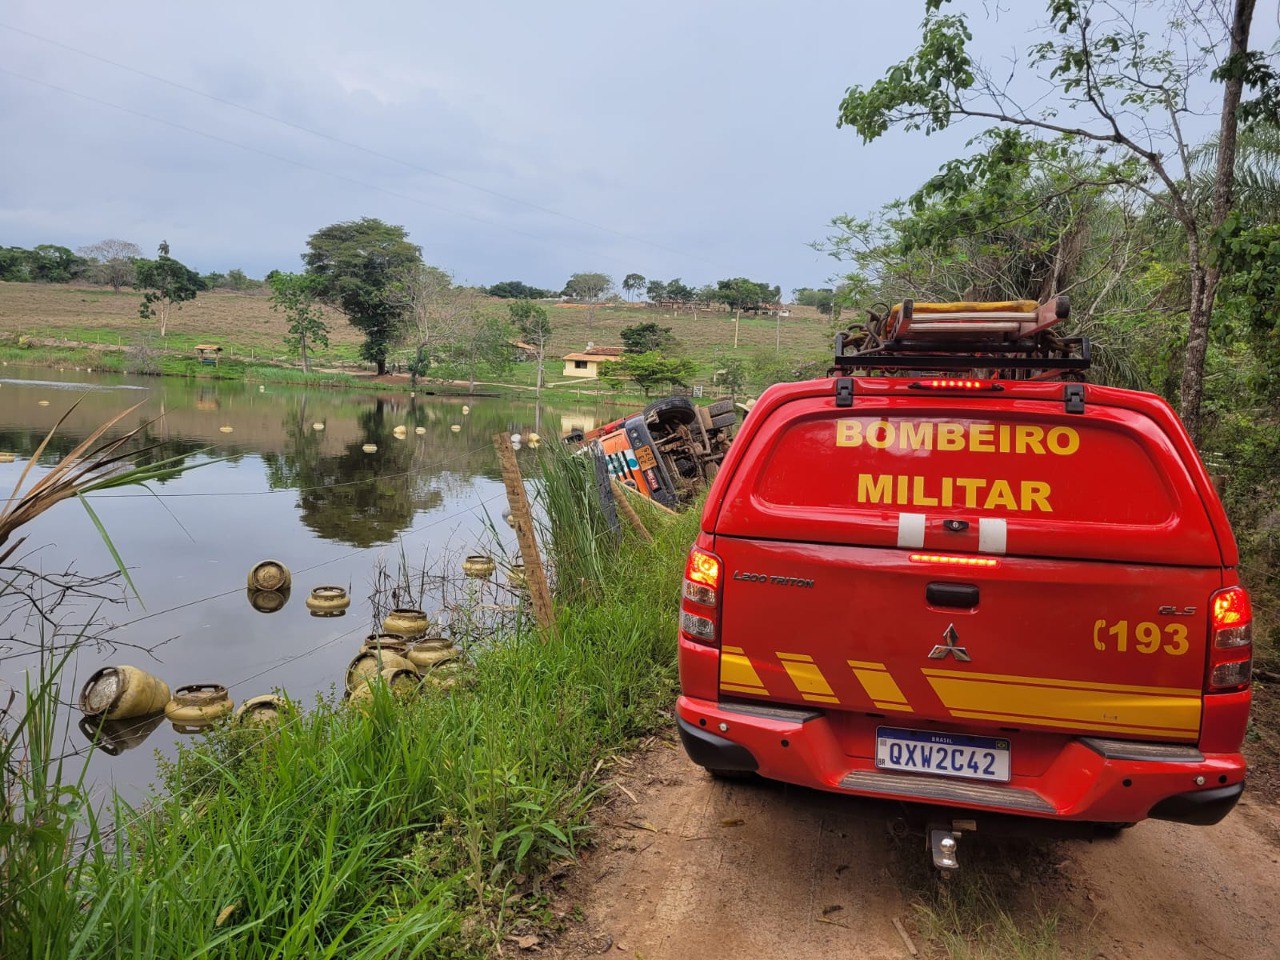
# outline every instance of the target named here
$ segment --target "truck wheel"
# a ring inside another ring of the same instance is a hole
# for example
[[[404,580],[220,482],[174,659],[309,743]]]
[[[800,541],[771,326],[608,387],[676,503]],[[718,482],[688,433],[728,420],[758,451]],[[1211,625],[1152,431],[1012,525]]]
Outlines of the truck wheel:
[[[705,408],[710,416],[714,418],[726,413],[730,413],[734,412],[734,400],[726,399],[724,400],[716,401]]]
[[[682,397],[668,397],[656,401],[646,406],[643,412],[645,419],[653,418],[660,424],[666,426],[685,425],[692,424],[697,418],[697,410],[690,400]]]
[[[737,423],[737,416],[735,411],[731,410],[727,413],[722,414],[712,417],[712,428],[720,429],[732,426]]]

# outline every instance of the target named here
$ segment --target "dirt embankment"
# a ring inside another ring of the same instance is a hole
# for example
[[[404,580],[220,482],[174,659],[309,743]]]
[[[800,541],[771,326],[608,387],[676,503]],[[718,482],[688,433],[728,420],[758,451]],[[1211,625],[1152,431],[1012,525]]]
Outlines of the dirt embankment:
[[[729,960],[836,957],[858,960],[910,957],[897,920],[922,956],[1121,958],[1176,960],[1280,958],[1280,863],[1278,809],[1269,802],[1247,800],[1218,827],[1198,828],[1148,821],[1113,839],[1004,841],[978,833],[962,839],[962,875],[943,884],[926,866],[922,835],[888,830],[898,808],[759,781],[732,784],[713,780],[686,759],[678,744],[662,742],[618,770],[596,846],[569,878],[557,902],[560,913],[578,919],[553,943],[542,944],[547,954],[573,959],[604,955],[650,960],[711,956]]]

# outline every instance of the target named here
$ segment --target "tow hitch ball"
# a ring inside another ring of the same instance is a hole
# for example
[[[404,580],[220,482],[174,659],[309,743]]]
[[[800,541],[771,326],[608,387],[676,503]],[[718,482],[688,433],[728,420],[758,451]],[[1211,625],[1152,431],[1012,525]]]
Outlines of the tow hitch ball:
[[[957,820],[947,824],[932,823],[927,827],[928,844],[932,857],[934,866],[946,875],[959,869],[958,854],[958,842],[963,833],[976,831],[976,822],[972,820]]]

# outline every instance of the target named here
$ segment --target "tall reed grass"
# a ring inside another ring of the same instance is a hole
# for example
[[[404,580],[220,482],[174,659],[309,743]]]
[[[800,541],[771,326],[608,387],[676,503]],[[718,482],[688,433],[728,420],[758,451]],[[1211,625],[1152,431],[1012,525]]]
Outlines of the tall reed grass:
[[[32,784],[40,805],[19,846],[0,838],[0,957],[263,958],[474,956],[491,948],[534,879],[552,861],[573,855],[587,839],[587,818],[600,761],[663,724],[675,687],[673,620],[683,556],[697,520],[691,515],[657,532],[655,544],[586,538],[571,518],[590,508],[582,473],[567,460],[552,459],[548,467],[562,483],[555,506],[548,500],[550,547],[563,584],[567,569],[575,588],[561,593],[555,638],[524,631],[490,647],[456,688],[401,704],[380,690],[366,713],[327,699],[275,729],[225,729],[180,752],[155,797],[138,810],[115,802],[110,830],[97,821],[82,794],[63,793],[57,784]]]

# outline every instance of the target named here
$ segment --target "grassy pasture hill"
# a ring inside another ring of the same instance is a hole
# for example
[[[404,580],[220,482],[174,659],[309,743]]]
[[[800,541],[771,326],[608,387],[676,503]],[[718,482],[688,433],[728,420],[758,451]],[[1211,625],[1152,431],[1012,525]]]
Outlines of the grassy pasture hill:
[[[29,337],[37,347],[24,353],[27,363],[97,365],[95,355],[103,368],[123,368],[125,351],[141,343],[165,361],[158,365],[162,372],[189,375],[202,372],[195,363],[194,346],[206,342],[223,346],[226,366],[234,368],[247,361],[295,366],[299,363],[285,347],[286,323],[271,307],[266,292],[206,291],[171,314],[166,336],[160,339],[156,323],[138,317],[139,292],[78,284],[0,283],[0,340]],[[623,302],[595,305],[547,302],[553,329],[547,359],[548,381],[560,380],[560,358],[588,344],[622,346],[621,332],[625,327],[651,321],[670,329],[678,344],[672,352],[696,361],[709,377],[716,357],[734,351],[735,317],[724,310],[674,310]],[[827,356],[830,320],[812,308],[791,306],[786,317],[743,315],[738,324],[738,352],[747,357],[765,356],[795,363]],[[360,334],[337,311],[329,311],[330,347],[313,350],[313,368],[366,368],[359,360]],[[534,365],[525,363],[504,380],[529,387],[534,381]],[[511,301],[488,297],[486,307],[504,317]],[[413,351],[406,347],[392,352],[392,363],[407,361]]]

